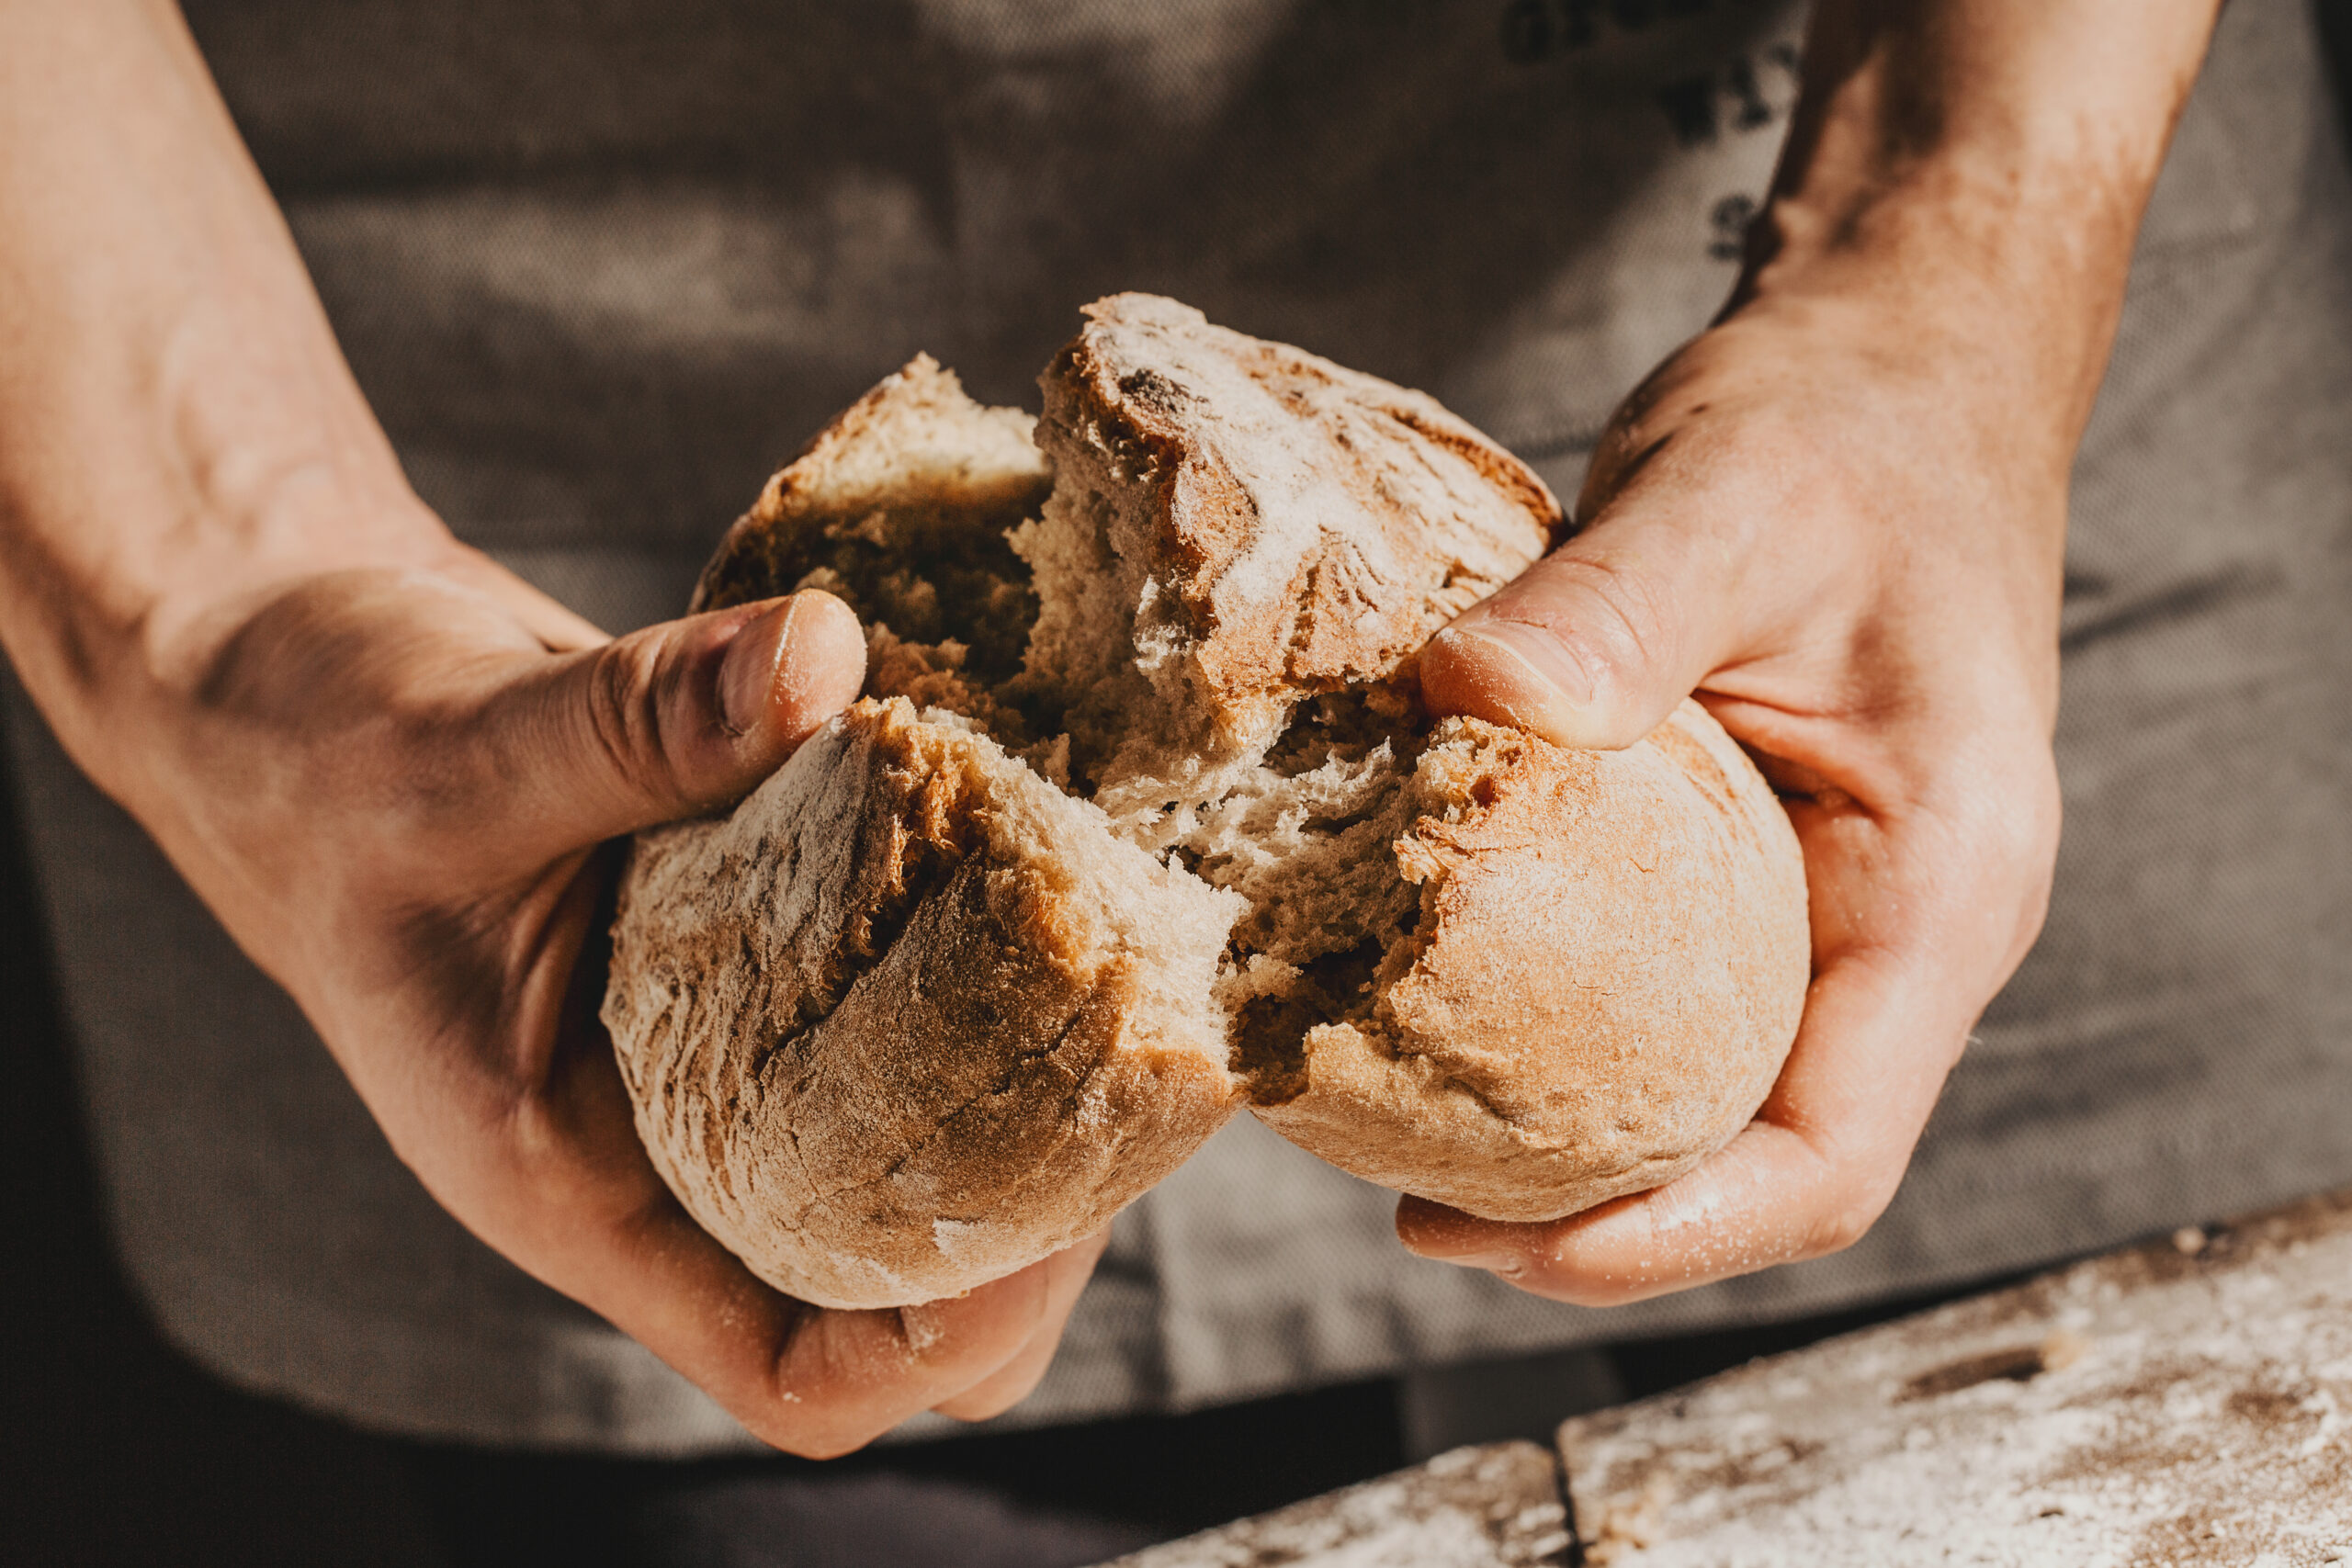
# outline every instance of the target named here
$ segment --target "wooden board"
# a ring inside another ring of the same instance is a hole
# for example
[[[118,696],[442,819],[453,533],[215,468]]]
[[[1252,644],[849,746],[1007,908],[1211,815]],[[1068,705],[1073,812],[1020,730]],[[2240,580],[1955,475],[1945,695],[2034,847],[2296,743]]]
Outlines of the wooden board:
[[[1459,1449],[1408,1471],[1115,1560],[1102,1568],[1566,1568],[1571,1547],[1554,1454],[1536,1443],[1511,1442]]]
[[[1576,1527],[1595,1568],[1881,1568],[1906,1564],[2352,1566],[2352,1194],[2342,1194],[2087,1262],[2023,1284],[1744,1367],[1682,1391],[1566,1421],[1558,1438]]]

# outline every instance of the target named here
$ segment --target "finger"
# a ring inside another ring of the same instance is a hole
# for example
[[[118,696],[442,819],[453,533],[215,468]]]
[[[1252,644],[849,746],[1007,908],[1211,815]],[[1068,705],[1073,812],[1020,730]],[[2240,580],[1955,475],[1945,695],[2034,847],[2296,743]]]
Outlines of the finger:
[[[1033,1391],[1051,1363],[1068,1320],[1109,1237],[1107,1229],[1047,1259],[1055,1268],[1049,1280],[1046,1319],[1030,1341],[1004,1366],[959,1395],[934,1407],[939,1413],[962,1421],[986,1420],[1017,1404]]]
[[[803,1457],[825,1458],[853,1451],[917,1414],[965,1397],[1046,1339],[1047,1355],[1092,1259],[1050,1258],[954,1299],[893,1309],[825,1310],[792,1301],[757,1280],[683,1213],[672,1208],[618,1234],[606,1259],[588,1260],[571,1282],[552,1281],[578,1295],[715,1397],[763,1440]]]
[[[854,700],[864,677],[865,643],[855,617],[841,601],[820,592],[811,592],[663,624],[572,655],[530,662],[516,683],[497,693],[468,735],[499,781],[498,802],[469,837],[528,864],[648,826],[702,812],[741,797],[782,763],[807,735]]]
[[[607,1041],[582,1037],[570,1048],[548,1090],[514,1109],[504,1142],[509,1162],[492,1184],[501,1195],[482,1218],[485,1238],[547,1282],[600,1313],[718,1400],[763,1441],[805,1457],[831,1457],[858,1448],[914,1415],[967,1394],[1059,1328],[1092,1261],[1091,1255],[1055,1258],[948,1301],[892,1309],[829,1310],[791,1299],[760,1280],[695,1222],[662,1184],[633,1130],[628,1096]]]
[[[1818,636],[1825,593],[1837,585],[1851,586],[1857,565],[1852,531],[1817,525],[1854,509],[1838,471],[1814,441],[1775,438],[1771,423],[1728,423],[1742,437],[1735,444],[1699,420],[1712,394],[1681,359],[1631,397],[1597,450],[1577,508],[1579,532],[1510,583],[1464,612],[1430,641],[1419,663],[1422,693],[1432,713],[1470,715],[1531,730],[1565,746],[1604,750],[1630,745],[1651,730],[1703,681],[1719,680],[1760,649],[1807,629]]]
[[[1671,513],[1633,507],[1607,516],[1438,633],[1420,657],[1423,696],[1433,714],[1464,714],[1521,728],[1568,747],[1609,749],[1630,745],[1655,728],[1711,671],[1732,655],[1741,611],[1735,599],[1739,563],[1716,537]]]

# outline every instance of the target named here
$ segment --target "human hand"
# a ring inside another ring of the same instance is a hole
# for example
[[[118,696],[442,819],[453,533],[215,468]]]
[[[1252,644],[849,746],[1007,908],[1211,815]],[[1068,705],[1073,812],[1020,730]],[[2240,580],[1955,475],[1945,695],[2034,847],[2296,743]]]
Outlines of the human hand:
[[[1844,1247],[1860,1236],[1887,1202],[1973,1019],[2030,946],[2041,917],[2059,824],[2052,752],[2063,477],[2026,486],[1935,378],[1819,318],[1747,312],[1680,353],[1634,397],[1600,449],[1577,511],[1591,523],[1566,546],[1440,635],[1423,659],[1430,707],[1515,723],[1574,747],[1623,747],[1650,730],[1690,689],[1757,758],[1783,797],[1805,855],[1815,965],[1803,1024],[1782,1075],[1751,1126],[1679,1181],[1550,1224],[1496,1224],[1408,1198],[1396,1220],[1406,1244],[1423,1255],[1489,1268],[1530,1291],[1587,1304],[1611,1304]]]
[[[820,593],[742,607],[610,639],[455,540],[416,498],[339,352],[288,233],[175,6],[141,0],[91,0],[73,6],[0,6],[0,644],[69,753],[151,833],[243,948],[298,999],[399,1153],[445,1207],[505,1256],[637,1337],[772,1443],[808,1455],[841,1453],[926,1407],[974,1418],[1005,1407],[1037,1381],[1100,1245],[1082,1246],[960,1299],[895,1311],[823,1312],[769,1290],[691,1222],[643,1153],[595,1002],[603,986],[599,899],[613,875],[616,840],[643,826],[723,807],[748,791],[858,689],[864,644],[847,609]]]
[[[2060,808],[2052,752],[2067,479],[2111,343],[2138,219],[2214,19],[2215,0],[1820,0],[1804,50],[1805,86],[1737,288],[1718,323],[1668,360],[1620,410],[1595,453],[1568,544],[1435,637],[1421,663],[1430,707],[1518,724],[1572,747],[1629,745],[1691,691],[1748,750],[1781,795],[1805,855],[1815,968],[1801,1027],[1781,1077],[1751,1125],[1676,1182],[1553,1223],[1504,1225],[1408,1198],[1396,1215],[1401,1238],[1419,1253],[1490,1269],[1534,1292],[1589,1304],[1618,1303],[1837,1249],[1860,1237],[1891,1199],[1969,1028],[2038,934],[2055,852]]]
[[[209,650],[175,686],[187,698],[152,716],[141,797],[172,802],[141,813],[239,942],[300,1002],[397,1151],[442,1204],[497,1250],[646,1343],[772,1444],[810,1456],[843,1452],[924,1408],[979,1418],[1018,1401],[1041,1376],[1101,1243],[1078,1247],[959,1299],[891,1311],[820,1311],[770,1290],[696,1226],[662,1183],[639,1144],[609,1039],[594,1016],[604,983],[602,929],[621,834],[727,805],[752,788],[858,691],[865,650],[855,620],[839,601],[815,592],[684,620],[610,641],[489,563],[451,545],[418,570],[349,570],[295,579],[195,637]]]

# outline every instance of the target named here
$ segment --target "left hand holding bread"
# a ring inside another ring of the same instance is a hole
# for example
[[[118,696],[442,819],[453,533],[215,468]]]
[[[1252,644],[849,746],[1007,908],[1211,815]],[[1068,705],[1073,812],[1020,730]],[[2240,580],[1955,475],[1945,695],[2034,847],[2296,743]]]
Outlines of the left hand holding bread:
[[[2138,219],[2214,17],[2214,0],[2078,0],[2022,6],[1984,0],[1826,1],[1814,12],[1802,101],[1738,289],[1719,322],[1666,362],[1618,412],[1589,471],[1571,542],[1437,636],[1422,664],[1432,709],[1514,723],[1571,747],[1626,746],[1693,692],[1780,788],[1805,852],[1815,974],[1795,1046],[1755,1122],[1707,1162],[1668,1185],[1554,1223],[1501,1224],[1408,1198],[1397,1227],[1414,1251],[1494,1271],[1532,1292],[1590,1305],[1624,1302],[1837,1250],[1861,1236],[1889,1202],[1974,1021],[2039,933],[2055,855],[2060,805],[2051,744],[2068,475],[2112,339]]]

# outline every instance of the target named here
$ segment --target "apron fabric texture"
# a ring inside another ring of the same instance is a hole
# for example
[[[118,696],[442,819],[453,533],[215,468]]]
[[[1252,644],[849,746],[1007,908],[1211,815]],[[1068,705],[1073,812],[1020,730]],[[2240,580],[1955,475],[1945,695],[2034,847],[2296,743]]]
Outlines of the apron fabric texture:
[[[1795,96],[1802,8],[1741,0],[885,0],[852,6],[695,0],[189,0],[188,16],[310,264],[347,353],[420,491],[461,536],[615,633],[674,615],[718,532],[820,423],[917,350],[933,353],[985,400],[1036,405],[1033,377],[1097,294],[1144,288],[1433,393],[1533,461],[1566,496],[1611,405],[1719,306]],[[1053,1370],[1015,1424],[1189,1406],[1422,1366],[1792,1316],[1976,1279],[2352,1179],[2352,191],[2302,0],[2236,0],[2150,210],[2115,362],[2075,475],[2058,750],[2068,818],[2048,929],[1957,1072],[1893,1210],[1849,1253],[1606,1313],[1544,1303],[1396,1247],[1389,1196],[1293,1149],[1244,1116],[1123,1218]],[[395,1158],[294,1008],[241,956],[135,827],[74,772],[12,684],[6,723],[119,1248],[164,1332],[227,1379],[383,1429],[483,1441],[673,1454],[749,1445],[732,1420],[634,1343],[498,1258],[439,1210]]]

